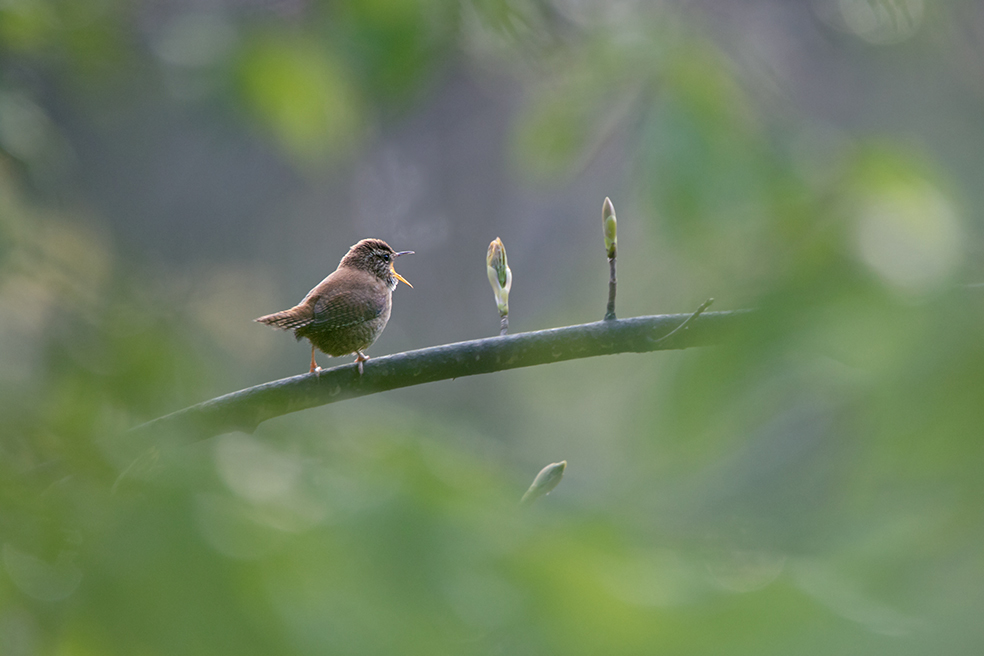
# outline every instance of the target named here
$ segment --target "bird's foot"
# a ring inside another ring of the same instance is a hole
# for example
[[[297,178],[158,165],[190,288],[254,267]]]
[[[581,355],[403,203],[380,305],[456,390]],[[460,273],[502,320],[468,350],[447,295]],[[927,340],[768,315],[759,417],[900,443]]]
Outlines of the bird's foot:
[[[364,371],[363,363],[371,359],[360,351],[357,351],[357,355],[356,362],[358,365],[359,374],[362,375]]]

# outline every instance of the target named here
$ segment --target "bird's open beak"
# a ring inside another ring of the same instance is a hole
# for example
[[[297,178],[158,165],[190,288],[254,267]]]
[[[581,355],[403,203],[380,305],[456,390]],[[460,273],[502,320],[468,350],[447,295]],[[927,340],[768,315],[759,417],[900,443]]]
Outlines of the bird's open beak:
[[[391,264],[391,270],[395,278],[413,288],[413,285],[411,284],[398,273],[396,272],[392,263]],[[396,252],[394,256],[400,256],[408,254],[414,254],[414,251],[403,251],[401,252]]]

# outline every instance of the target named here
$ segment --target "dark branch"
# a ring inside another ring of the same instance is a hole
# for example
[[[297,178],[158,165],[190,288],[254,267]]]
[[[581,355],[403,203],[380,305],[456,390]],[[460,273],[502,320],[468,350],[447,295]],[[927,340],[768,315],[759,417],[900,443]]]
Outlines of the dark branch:
[[[747,311],[660,315],[617,320],[605,320],[592,323],[462,342],[373,358],[365,363],[364,375],[359,375],[355,364],[346,364],[313,374],[304,374],[247,388],[174,412],[131,429],[130,433],[139,435],[168,434],[190,439],[200,439],[235,430],[251,432],[263,421],[299,410],[398,388],[449,379],[607,354],[679,349],[719,343],[747,317]],[[680,330],[667,339],[662,338],[684,327],[680,322],[687,322],[686,330]]]

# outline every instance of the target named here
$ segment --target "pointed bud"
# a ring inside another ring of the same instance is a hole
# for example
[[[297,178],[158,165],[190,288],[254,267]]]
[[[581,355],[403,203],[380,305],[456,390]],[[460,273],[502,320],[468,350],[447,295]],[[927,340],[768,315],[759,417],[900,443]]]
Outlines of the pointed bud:
[[[607,254],[609,259],[615,258],[617,250],[617,226],[616,217],[613,205],[610,198],[606,197],[603,206],[603,217],[604,237]]]
[[[520,502],[523,505],[528,505],[540,497],[548,494],[558,485],[562,478],[566,468],[567,464],[566,460],[560,462],[550,464],[545,467],[538,473],[530,487],[523,496]]]
[[[490,243],[487,255],[487,271],[489,280],[494,292],[500,315],[505,317],[508,313],[508,297],[511,286],[512,275],[507,262],[506,252],[502,240],[498,237]]]

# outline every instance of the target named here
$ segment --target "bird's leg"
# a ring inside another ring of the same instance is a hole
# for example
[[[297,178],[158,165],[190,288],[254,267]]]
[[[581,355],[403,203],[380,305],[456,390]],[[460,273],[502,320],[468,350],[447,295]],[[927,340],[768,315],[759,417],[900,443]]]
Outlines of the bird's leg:
[[[312,345],[311,361],[309,373],[320,373],[321,369],[317,364],[315,358],[315,347]]]
[[[359,374],[362,375],[364,370],[363,365],[364,362],[369,360],[370,358],[363,353],[359,350],[356,350],[357,356],[356,362],[358,365]]]

